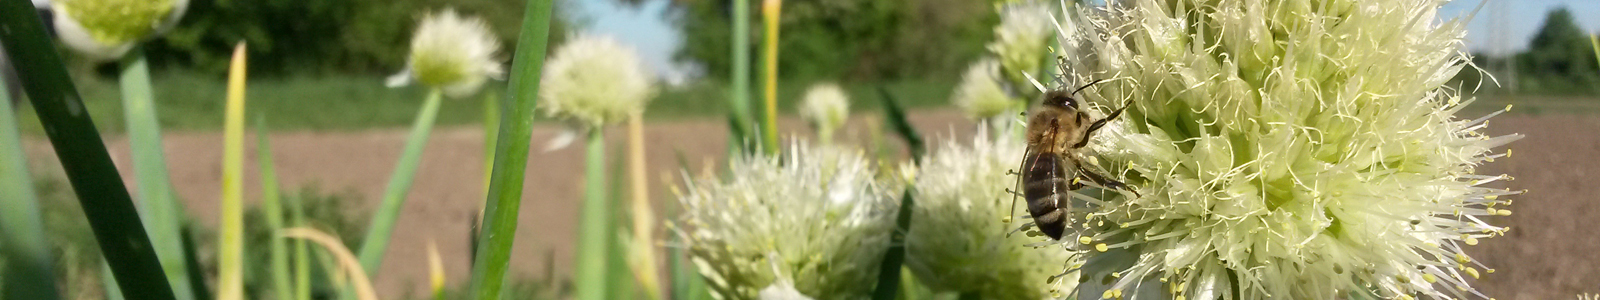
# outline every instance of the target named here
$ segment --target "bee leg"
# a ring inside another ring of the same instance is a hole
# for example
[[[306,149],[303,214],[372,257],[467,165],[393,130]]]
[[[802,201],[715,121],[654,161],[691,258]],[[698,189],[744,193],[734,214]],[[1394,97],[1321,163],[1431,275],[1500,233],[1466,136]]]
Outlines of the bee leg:
[[[1107,188],[1127,191],[1133,193],[1137,197],[1143,197],[1137,192],[1124,183],[1116,180],[1111,179],[1107,176],[1099,174],[1085,167],[1080,161],[1074,160],[1074,164],[1078,167],[1078,176],[1073,179],[1071,183],[1074,189],[1083,186],[1079,179],[1085,179]]]
[[[1080,140],[1071,147],[1075,148],[1081,148],[1086,146],[1093,134],[1100,129],[1111,120],[1115,119],[1126,110],[1131,103],[1127,103],[1122,107],[1115,110],[1108,116],[1095,121],[1090,124]]]

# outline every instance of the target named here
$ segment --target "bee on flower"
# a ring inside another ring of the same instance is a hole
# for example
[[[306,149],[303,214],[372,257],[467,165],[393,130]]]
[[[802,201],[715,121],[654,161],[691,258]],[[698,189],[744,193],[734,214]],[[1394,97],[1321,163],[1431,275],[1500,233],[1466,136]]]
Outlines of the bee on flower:
[[[968,146],[951,140],[923,159],[914,187],[911,225],[906,235],[907,267],[927,286],[942,290],[978,296],[984,299],[1043,299],[1060,298],[1077,283],[1075,274],[1064,274],[1075,254],[1057,245],[1037,248],[1027,246],[1039,241],[1022,234],[1011,234],[1014,225],[997,221],[1017,215],[1027,215],[1025,207],[1013,205],[1013,197],[1006,192],[1016,182],[1010,172],[1023,157],[1024,145],[1021,136],[1008,134],[991,137],[987,129],[981,128]]]
[[[1488,298],[1467,283],[1493,271],[1463,250],[1508,229],[1490,223],[1488,217],[1510,214],[1508,197],[1519,192],[1483,186],[1509,176],[1476,174],[1477,166],[1507,154],[1492,151],[1522,137],[1518,134],[1491,136],[1482,133],[1489,117],[1462,120],[1455,114],[1471,102],[1443,85],[1469,61],[1462,51],[1463,23],[1459,20],[1434,21],[1440,0],[1350,0],[1317,5],[1278,1],[1127,0],[1100,7],[1068,9],[1059,24],[1061,67],[1072,82],[1111,79],[1080,95],[1083,102],[1106,108],[1131,102],[1127,117],[1111,123],[1089,143],[1101,166],[1140,190],[1142,196],[1109,193],[1077,214],[1083,234],[1084,255],[1078,299],[1341,299]]]

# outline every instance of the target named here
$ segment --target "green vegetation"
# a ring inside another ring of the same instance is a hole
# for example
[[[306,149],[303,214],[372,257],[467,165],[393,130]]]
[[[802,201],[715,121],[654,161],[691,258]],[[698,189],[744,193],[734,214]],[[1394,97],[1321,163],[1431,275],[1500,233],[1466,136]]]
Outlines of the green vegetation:
[[[872,81],[923,77],[929,74],[957,74],[974,58],[985,51],[983,44],[992,37],[991,29],[998,19],[992,8],[997,1],[936,0],[908,1],[844,0],[840,1],[785,1],[780,22],[784,24],[778,45],[782,50],[778,64],[779,76],[786,79],[837,78],[843,81]],[[710,78],[727,79],[732,66],[729,50],[732,46],[732,1],[673,1],[673,15],[677,26],[683,33],[684,46],[677,54],[677,60],[700,64]],[[749,9],[749,16],[759,16],[759,9]]]
[[[259,1],[192,0],[185,16],[172,31],[146,44],[153,66],[194,69],[207,74],[220,75],[224,73],[234,44],[243,41],[250,45],[251,75],[363,74],[372,75],[395,73],[404,65],[415,21],[424,11],[452,8],[462,13],[484,17],[501,41],[515,45],[525,0],[421,0]],[[553,24],[554,41],[559,41],[568,30],[566,21],[558,19]]]
[[[1587,33],[1577,24],[1572,12],[1564,7],[1549,12],[1540,28],[1529,42],[1527,50],[1509,57],[1495,57],[1481,54],[1474,57],[1474,64],[1494,73],[1500,89],[1508,89],[1518,94],[1553,95],[1600,95],[1600,58],[1596,57],[1594,47]],[[1482,89],[1496,89],[1495,84],[1475,70],[1468,69],[1458,74],[1457,78],[1468,92],[1480,88],[1475,83],[1482,81]],[[1514,68],[1514,75],[1503,66],[1508,63]],[[1490,91],[1501,93],[1505,91]]]
[[[382,78],[341,75],[251,80],[248,91],[249,111],[269,116],[269,131],[325,130],[357,130],[379,128],[403,128],[410,125],[425,101],[426,89],[421,87],[388,88],[383,86]],[[224,86],[222,78],[187,72],[157,72],[152,79],[160,128],[169,131],[216,131],[221,130]],[[878,83],[840,82],[853,100],[852,107],[864,111],[877,110],[881,105],[880,95],[875,91],[877,85],[886,86],[908,108],[946,107],[956,78],[952,75],[938,78],[890,80]],[[666,120],[723,116],[728,112],[726,85],[710,81],[704,81],[665,90],[648,108],[646,117],[650,120]],[[108,80],[77,78],[86,107],[102,133],[123,133],[126,124],[117,83]],[[439,108],[437,125],[447,127],[479,124],[483,117],[483,97],[468,97],[460,99],[446,99]],[[791,113],[810,82],[779,80],[779,112]],[[24,105],[18,108],[24,134],[43,134],[42,129],[30,107]],[[504,90],[504,82],[485,88],[489,90]],[[534,122],[553,122],[540,118]]]

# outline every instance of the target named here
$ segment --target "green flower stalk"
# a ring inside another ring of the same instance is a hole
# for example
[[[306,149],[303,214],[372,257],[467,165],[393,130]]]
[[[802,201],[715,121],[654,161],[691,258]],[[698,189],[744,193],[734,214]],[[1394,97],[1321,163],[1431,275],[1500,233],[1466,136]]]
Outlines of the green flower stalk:
[[[389,79],[389,86],[405,85],[413,80],[431,89],[413,123],[400,157],[385,189],[383,200],[375,211],[363,243],[357,252],[364,271],[375,274],[381,273],[381,266],[401,210],[412,185],[444,95],[456,98],[468,96],[477,92],[488,78],[501,76],[502,64],[495,58],[499,43],[482,19],[458,16],[453,10],[446,9],[422,18],[412,40],[407,69]]]
[[[1442,0],[1235,1],[1129,0],[1094,11],[1069,9],[1059,28],[1066,83],[1110,79],[1078,94],[1098,115],[1131,101],[1131,108],[1091,140],[1099,165],[1143,194],[1109,193],[1097,200],[1077,200],[1074,219],[1081,232],[1066,242],[1087,255],[1078,298],[1165,299],[1340,299],[1487,298],[1466,282],[1491,271],[1463,249],[1506,232],[1489,217],[1509,215],[1507,196],[1522,192],[1483,186],[1510,176],[1475,174],[1476,166],[1511,153],[1490,152],[1522,135],[1485,136],[1482,131],[1489,117],[1461,120],[1454,115],[1470,102],[1443,85],[1469,62],[1462,49],[1463,21],[1435,21]]]
[[[135,44],[170,28],[180,19],[187,7],[189,0],[54,0],[52,4],[52,12],[55,18],[54,25],[58,35],[64,44],[90,59],[102,61],[120,58],[131,49]]]
[[[798,143],[791,145],[782,158],[765,155],[739,157],[733,160],[726,179],[686,179],[687,192],[674,191],[686,211],[674,228],[686,243],[691,259],[718,299],[796,299],[801,296],[817,299],[867,299],[875,286],[879,266],[894,228],[897,209],[896,191],[876,181],[872,165],[859,150],[829,147],[813,147]],[[800,295],[783,292],[787,283]]]
[[[819,140],[825,143],[830,143],[836,130],[842,127],[849,117],[849,103],[848,96],[843,89],[836,84],[830,83],[819,83],[809,88],[805,94],[798,110],[801,117],[807,121],[818,133]]]
[[[443,91],[448,97],[459,98],[475,94],[490,78],[500,79],[504,72],[503,65],[497,57],[500,44],[484,20],[479,18],[460,16],[450,8],[424,16],[418,26],[411,41],[411,50],[405,69],[400,73],[389,78],[387,84],[392,87],[407,85],[414,82]]]
[[[1013,205],[1016,199],[1005,191],[1016,185],[1016,178],[1009,174],[1023,158],[1024,147],[1022,137],[1017,135],[990,136],[987,130],[981,128],[969,146],[950,141],[923,159],[915,184],[913,195],[917,201],[906,238],[907,266],[921,282],[934,289],[978,296],[984,299],[1043,299],[1060,298],[1076,284],[1076,274],[1054,279],[1066,271],[1074,254],[1063,247],[1053,246],[1035,249],[1025,246],[1038,241],[1021,233],[1011,234],[1015,226],[1009,222],[996,222],[1016,216],[1027,216],[1026,205]]]
[[[635,51],[622,45],[608,36],[580,35],[558,48],[545,67],[539,92],[539,108],[555,119],[561,120],[581,131],[587,132],[585,183],[585,195],[581,211],[577,259],[574,274],[576,300],[607,299],[607,289],[609,251],[622,251],[611,246],[618,241],[608,199],[605,173],[604,127],[627,120],[631,116],[642,115],[645,106],[657,92],[654,79],[645,69]],[[564,135],[576,135],[570,131]]]
[[[1049,5],[1045,1],[1033,0],[1014,1],[998,6],[1001,23],[994,28],[995,39],[985,47],[998,59],[1001,74],[1013,93],[1025,98],[1031,98],[1037,94],[1028,76],[1038,76],[1045,62],[1052,29]]]

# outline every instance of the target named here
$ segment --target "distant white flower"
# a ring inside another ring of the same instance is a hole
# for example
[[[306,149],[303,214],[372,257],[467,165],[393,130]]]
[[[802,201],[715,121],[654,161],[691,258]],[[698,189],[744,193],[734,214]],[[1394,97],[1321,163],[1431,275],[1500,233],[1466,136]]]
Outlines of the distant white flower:
[[[976,294],[985,299],[1042,299],[1059,298],[1077,284],[1075,273],[1058,279],[1046,280],[1067,270],[1073,253],[1058,245],[1036,248],[1025,246],[1040,241],[1021,233],[1010,234],[1017,227],[1014,222],[999,222],[1010,217],[1028,215],[1026,204],[1014,206],[1013,200],[1021,202],[1006,191],[1014,187],[1017,179],[1008,173],[1019,165],[1023,158],[1024,146],[1020,135],[1006,135],[990,138],[987,129],[981,128],[968,147],[951,140],[923,160],[913,193],[916,204],[912,210],[911,226],[906,236],[907,257],[906,266],[927,286],[940,290]]]
[[[1001,85],[1002,79],[998,77],[999,69],[999,63],[991,58],[986,58],[974,63],[964,74],[960,83],[952,93],[952,102],[970,118],[977,120],[988,120],[1007,115],[1020,110],[1025,103],[1008,95]]]
[[[186,9],[189,0],[57,0],[52,3],[52,12],[55,20],[54,25],[59,36],[64,44],[93,60],[110,60],[119,58],[129,51],[135,44],[175,25]]]
[[[1074,218],[1085,231],[1086,260],[1078,299],[1123,295],[1123,299],[1337,299],[1487,298],[1466,283],[1490,271],[1463,250],[1483,239],[1503,234],[1506,229],[1489,223],[1493,216],[1510,214],[1508,195],[1521,193],[1482,185],[1510,177],[1474,174],[1477,166],[1504,155],[1490,152],[1522,135],[1484,136],[1485,119],[1461,120],[1454,115],[1469,102],[1444,86],[1468,61],[1462,50],[1463,22],[1435,21],[1439,0],[1349,0],[1313,5],[1292,1],[1121,1],[1097,12],[1069,10],[1059,30],[1071,82],[1112,79],[1078,94],[1091,107],[1117,107],[1131,100],[1132,107],[1091,141],[1103,167],[1138,190],[1142,196],[1111,193]]]
[[[1000,23],[994,30],[995,39],[986,46],[999,59],[1000,73],[1016,92],[1030,90],[1032,86],[1024,74],[1037,75],[1044,64],[1047,53],[1047,44],[1051,35],[1050,5],[1046,1],[1032,0],[1024,0],[1007,3],[999,7]]]
[[[503,73],[503,66],[496,57],[500,45],[485,21],[476,17],[461,17],[454,10],[447,9],[423,17],[411,42],[411,51],[405,71],[389,78],[389,86],[400,86],[415,81],[430,87],[442,89],[444,93],[452,97],[465,97],[477,92],[489,78],[499,78]]]
[[[619,43],[611,37],[591,35],[576,35],[558,48],[546,63],[541,83],[539,107],[550,116],[591,128],[597,128],[625,120],[631,113],[643,111],[647,103],[657,92],[652,74],[646,70],[635,50]]]
[[[719,299],[755,299],[775,284],[792,278],[794,291],[818,299],[866,299],[875,286],[879,266],[893,232],[898,203],[894,193],[876,182],[872,166],[858,149],[808,146],[794,143],[783,157],[755,156],[733,159],[727,178],[704,177],[687,182],[687,192],[678,196],[686,211],[675,227],[685,240],[692,260]]]
[[[848,97],[844,90],[836,84],[830,83],[819,83],[809,88],[805,94],[798,110],[801,117],[808,121],[818,132],[821,141],[829,141],[836,129],[840,128],[846,121],[849,115],[849,104]]]

